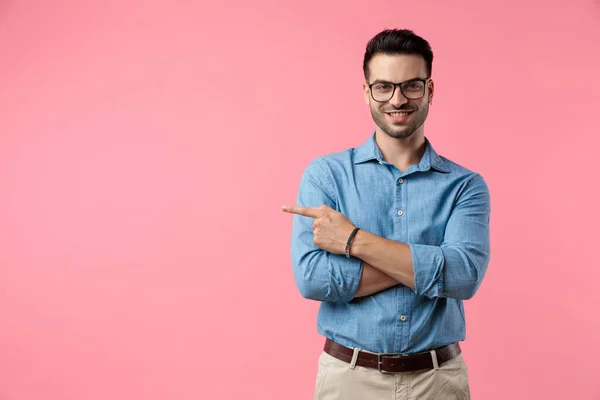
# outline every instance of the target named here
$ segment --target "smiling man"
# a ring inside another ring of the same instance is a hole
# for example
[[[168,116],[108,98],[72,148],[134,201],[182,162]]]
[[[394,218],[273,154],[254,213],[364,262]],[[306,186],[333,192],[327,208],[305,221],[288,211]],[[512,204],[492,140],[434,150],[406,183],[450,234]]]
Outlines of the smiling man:
[[[315,394],[317,400],[340,399],[470,399],[467,369],[459,344],[466,336],[463,301],[472,298],[480,286],[488,266],[490,250],[490,197],[487,185],[481,175],[437,154],[424,132],[424,126],[434,95],[432,72],[433,53],[428,42],[409,30],[384,30],[368,42],[364,58],[364,97],[376,127],[362,146],[315,158],[303,172],[296,205],[283,206],[283,211],[294,214],[291,251],[294,275],[299,291],[305,298],[320,301],[317,329],[326,339],[319,361]],[[442,134],[460,134],[446,131]]]

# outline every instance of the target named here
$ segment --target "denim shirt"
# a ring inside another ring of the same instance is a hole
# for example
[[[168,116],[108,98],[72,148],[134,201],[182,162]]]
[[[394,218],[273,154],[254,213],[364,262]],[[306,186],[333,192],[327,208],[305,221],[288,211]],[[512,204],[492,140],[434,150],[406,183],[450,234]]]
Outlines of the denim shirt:
[[[479,288],[488,266],[490,251],[489,223],[491,207],[488,186],[481,176],[437,154],[426,137],[426,149],[420,162],[403,172],[384,160],[373,133],[362,146],[315,158],[306,168],[301,178],[296,205],[315,207],[325,204],[342,213],[358,227],[379,236],[407,244],[411,250],[415,282],[415,290],[401,284],[372,295],[355,298],[362,272],[362,260],[322,251],[313,242],[312,218],[294,215],[292,231],[291,254],[295,282],[303,298],[321,301],[317,319],[317,329],[320,334],[343,345],[380,353],[397,353],[410,354],[429,350],[466,339],[463,300],[471,298]]]

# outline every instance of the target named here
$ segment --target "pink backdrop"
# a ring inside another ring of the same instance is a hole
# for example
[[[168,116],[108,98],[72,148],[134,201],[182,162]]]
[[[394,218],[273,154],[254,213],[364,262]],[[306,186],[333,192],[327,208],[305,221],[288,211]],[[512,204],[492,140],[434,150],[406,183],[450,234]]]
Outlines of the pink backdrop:
[[[361,60],[367,39],[385,27],[407,27],[426,37],[433,45],[436,96],[425,132],[440,153],[484,174],[490,186],[493,205],[492,228],[493,252],[489,272],[477,296],[466,304],[469,336],[463,346],[474,399],[600,399],[600,385],[597,374],[600,351],[599,297],[597,157],[600,80],[600,4],[596,1],[520,1],[396,2],[247,1],[223,2],[171,1],[4,1],[0,2],[0,400],[242,399],[310,399],[323,340],[315,331],[317,304],[301,298],[293,281],[289,253],[291,216],[280,212],[280,205],[294,201],[303,168],[315,156],[361,144],[374,128],[361,94]]]

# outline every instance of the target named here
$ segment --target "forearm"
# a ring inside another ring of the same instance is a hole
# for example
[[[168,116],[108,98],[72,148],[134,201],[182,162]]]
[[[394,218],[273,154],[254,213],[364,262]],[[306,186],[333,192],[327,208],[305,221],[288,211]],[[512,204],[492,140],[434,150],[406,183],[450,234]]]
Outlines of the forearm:
[[[414,290],[419,294],[429,297],[447,297],[461,299],[468,299],[472,297],[481,283],[486,270],[489,257],[486,246],[482,246],[483,251],[476,247],[449,245],[443,246],[421,245],[411,245],[394,241],[363,231],[358,232],[352,246],[352,256],[363,260],[363,265],[368,264],[380,273],[378,285],[383,285],[383,275],[387,275],[398,282]],[[366,277],[374,281],[375,278]]]
[[[409,245],[384,238],[363,230],[359,230],[354,239],[351,248],[352,255],[360,259],[377,270],[379,274],[373,272],[369,274],[369,280],[378,280],[378,285],[382,285],[385,279],[387,284],[392,284],[382,275],[386,275],[395,281],[413,289],[415,288],[414,275],[411,252]]]
[[[371,295],[399,284],[397,280],[365,262],[362,263],[363,270],[360,282],[355,297],[357,298]]]

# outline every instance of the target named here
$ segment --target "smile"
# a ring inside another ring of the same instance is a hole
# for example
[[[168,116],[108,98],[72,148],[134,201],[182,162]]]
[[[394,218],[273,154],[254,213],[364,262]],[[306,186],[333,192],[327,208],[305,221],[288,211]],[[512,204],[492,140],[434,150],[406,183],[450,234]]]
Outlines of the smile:
[[[412,113],[412,111],[408,112],[387,112],[387,114],[395,118],[400,118],[405,117]]]
[[[399,124],[406,122],[410,117],[410,115],[415,111],[393,111],[391,112],[385,112],[386,115],[390,122]]]

